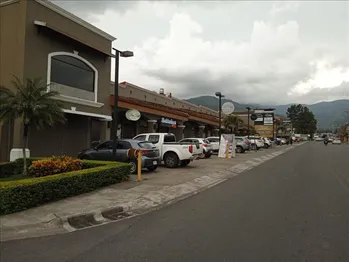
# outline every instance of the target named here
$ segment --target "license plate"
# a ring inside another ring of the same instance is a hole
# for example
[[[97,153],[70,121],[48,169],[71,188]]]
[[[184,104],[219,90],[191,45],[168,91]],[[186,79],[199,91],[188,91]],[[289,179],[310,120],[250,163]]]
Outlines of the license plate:
[[[157,161],[153,161],[153,165],[157,165]]]

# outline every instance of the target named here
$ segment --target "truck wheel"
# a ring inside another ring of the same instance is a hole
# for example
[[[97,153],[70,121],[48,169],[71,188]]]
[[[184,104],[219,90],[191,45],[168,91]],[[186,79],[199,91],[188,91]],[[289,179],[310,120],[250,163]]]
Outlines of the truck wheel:
[[[180,166],[182,167],[187,166],[190,162],[190,160],[183,160],[180,162]]]
[[[211,157],[212,153],[206,153],[205,156],[206,159]]]
[[[170,168],[174,168],[178,166],[179,161],[178,157],[175,153],[169,152],[170,153],[166,153],[164,157],[164,162],[166,167]]]

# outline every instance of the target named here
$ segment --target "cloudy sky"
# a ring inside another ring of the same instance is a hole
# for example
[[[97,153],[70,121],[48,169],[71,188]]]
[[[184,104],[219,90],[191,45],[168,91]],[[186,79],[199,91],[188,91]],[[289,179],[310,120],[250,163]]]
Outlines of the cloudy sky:
[[[197,1],[87,1],[55,0],[54,2],[116,37],[113,46],[121,50],[132,50],[135,54],[134,58],[120,59],[120,81],[126,81],[148,89],[157,91],[162,88],[180,98],[185,98],[203,95],[212,95],[219,90],[228,97],[238,102],[245,102],[265,104],[280,104],[292,102],[307,103],[345,98],[349,99],[349,2],[322,1],[292,2],[279,2]]]

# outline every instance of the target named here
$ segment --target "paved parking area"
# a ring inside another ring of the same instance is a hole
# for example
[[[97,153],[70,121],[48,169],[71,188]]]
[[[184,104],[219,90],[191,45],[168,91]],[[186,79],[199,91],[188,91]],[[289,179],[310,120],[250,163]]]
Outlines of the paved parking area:
[[[162,185],[170,185],[183,183],[194,179],[220,170],[224,170],[228,168],[233,166],[255,158],[260,158],[261,156],[269,154],[284,149],[289,146],[274,146],[273,148],[265,149],[261,149],[257,151],[247,151],[241,154],[236,154],[236,157],[228,159],[220,158],[216,155],[212,155],[211,158],[195,160],[185,167],[181,167],[172,169],[161,166],[155,172],[150,172],[146,170],[142,171],[142,175],[143,179],[148,180],[151,184]],[[137,176],[133,175],[131,179],[136,182]]]

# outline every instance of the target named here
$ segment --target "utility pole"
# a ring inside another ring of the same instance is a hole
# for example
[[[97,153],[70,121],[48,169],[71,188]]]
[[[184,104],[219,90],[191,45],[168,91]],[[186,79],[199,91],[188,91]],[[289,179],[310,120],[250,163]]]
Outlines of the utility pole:
[[[249,140],[250,132],[250,112],[251,108],[250,107],[246,107],[246,108],[248,111],[248,128],[247,132],[248,138]]]
[[[115,52],[115,57],[114,55],[115,61],[115,70],[114,91],[114,102],[112,116],[112,123],[111,130],[110,139],[113,140],[113,155],[115,158],[116,154],[117,136],[117,132],[118,122],[117,124],[118,118],[118,95],[119,75],[119,57],[133,57],[133,54],[134,55],[132,51],[121,51],[114,48],[112,48]]]
[[[225,96],[220,93],[222,92],[217,92],[216,91],[215,96],[217,96],[219,100],[219,109],[218,107],[219,111],[219,141],[220,143],[221,135],[221,122],[222,118],[221,120],[222,116],[221,118],[222,109],[222,105],[221,103],[222,97],[223,97]]]

